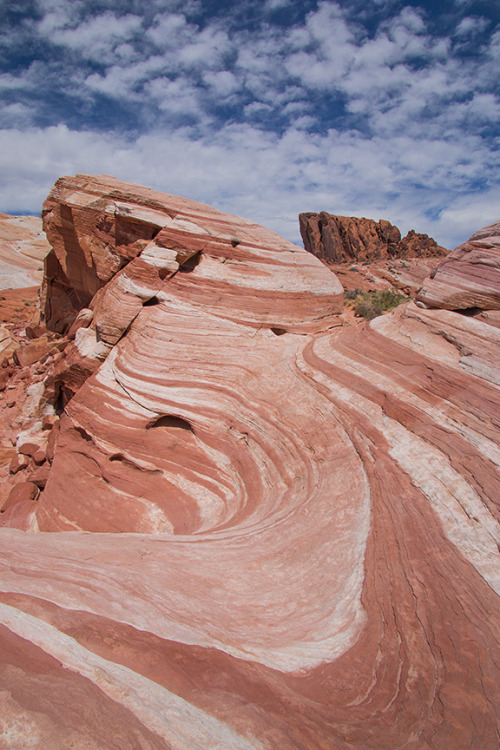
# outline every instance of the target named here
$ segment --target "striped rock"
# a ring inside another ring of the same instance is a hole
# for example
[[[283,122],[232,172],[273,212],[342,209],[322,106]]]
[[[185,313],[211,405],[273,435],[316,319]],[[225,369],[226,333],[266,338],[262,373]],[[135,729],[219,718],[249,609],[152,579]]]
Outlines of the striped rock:
[[[360,748],[496,748],[499,693],[499,465],[500,391],[495,367],[500,355],[499,328],[453,312],[424,310],[411,303],[365,326],[339,327],[337,280],[318,260],[262,229],[185,201],[182,211],[191,214],[175,239],[160,245],[179,266],[156,287],[144,266],[158,252],[149,243],[103,286],[79,330],[107,349],[100,363],[65,407],[52,466],[25,532],[13,523],[0,529],[0,605],[2,710],[0,721],[8,747],[191,748]],[[206,229],[208,238],[194,264],[177,255]],[[123,292],[144,300],[139,310],[124,304],[123,316],[105,308]],[[140,189],[120,184],[121,193],[140,194]]]
[[[475,308],[496,310],[500,309],[500,221],[488,226],[476,233],[465,243],[457,248],[433,270],[430,279],[426,281],[417,296],[417,300],[428,307],[455,310],[471,309]]]
[[[30,287],[37,286],[41,283],[44,258],[51,249],[42,230],[42,223],[40,217],[30,216],[16,216],[0,213],[0,290]]]

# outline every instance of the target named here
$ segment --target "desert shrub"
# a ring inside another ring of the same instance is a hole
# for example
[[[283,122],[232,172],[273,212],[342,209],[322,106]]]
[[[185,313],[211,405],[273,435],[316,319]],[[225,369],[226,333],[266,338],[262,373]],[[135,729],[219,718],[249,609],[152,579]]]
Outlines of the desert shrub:
[[[383,311],[388,311],[393,309],[403,302],[407,301],[407,297],[398,293],[393,289],[386,289],[380,292],[369,292],[375,299],[375,301],[379,303]]]
[[[386,311],[390,311],[406,300],[407,298],[391,289],[387,289],[380,292],[376,291],[362,292],[358,293],[353,302],[354,312],[357,317],[362,317],[368,320],[371,320]]]
[[[381,314],[381,311],[377,312],[375,308],[371,304],[367,302],[359,302],[354,308],[355,315],[358,317],[362,317],[367,320],[371,320]]]
[[[353,290],[347,290],[344,292],[344,296],[345,300],[355,300],[358,296],[362,294],[362,291],[357,288]]]

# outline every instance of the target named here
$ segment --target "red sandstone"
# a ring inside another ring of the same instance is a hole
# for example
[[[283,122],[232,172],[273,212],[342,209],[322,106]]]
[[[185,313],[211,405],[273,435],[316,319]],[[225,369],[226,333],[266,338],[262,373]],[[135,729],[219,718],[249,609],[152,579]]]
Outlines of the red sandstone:
[[[343,326],[341,284],[319,260],[263,228],[196,203],[105,178],[79,176],[59,180],[45,204],[46,229],[54,250],[47,259],[43,303],[44,322],[63,336],[43,363],[15,367],[5,388],[18,397],[12,409],[0,409],[6,435],[20,435],[15,448],[4,445],[9,496],[0,519],[0,627],[2,706],[0,724],[9,747],[188,748],[350,749],[407,748],[496,750],[499,700],[499,517],[500,335],[495,316],[481,318],[408,304],[361,327]]]

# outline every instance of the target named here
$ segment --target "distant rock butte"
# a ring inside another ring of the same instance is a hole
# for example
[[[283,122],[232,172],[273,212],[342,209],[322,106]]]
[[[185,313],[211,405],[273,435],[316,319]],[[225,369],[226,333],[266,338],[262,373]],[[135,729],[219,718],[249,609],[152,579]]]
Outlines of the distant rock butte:
[[[499,655],[500,332],[495,311],[474,318],[444,309],[423,309],[410,302],[364,326],[342,326],[342,290],[334,275],[316,258],[261,227],[200,204],[101,176],[59,179],[44,206],[46,230],[54,249],[47,259],[43,291],[44,320],[56,332],[33,327],[16,364],[9,359],[0,415],[15,445],[0,458],[8,467],[0,525],[0,683],[3,689],[0,723],[8,747],[143,748],[347,749],[408,748],[498,750]]]
[[[336,216],[325,212],[315,213],[300,213],[299,220],[301,234],[306,250],[328,263],[336,263],[382,260],[388,258],[399,259],[424,258],[444,255],[448,252],[425,234],[416,233],[413,229],[403,239],[398,228],[385,220],[376,221],[364,218]]]
[[[495,310],[500,310],[500,221],[487,226],[473,235],[468,241],[457,248],[435,268],[416,298],[428,307],[458,310],[477,308]]]

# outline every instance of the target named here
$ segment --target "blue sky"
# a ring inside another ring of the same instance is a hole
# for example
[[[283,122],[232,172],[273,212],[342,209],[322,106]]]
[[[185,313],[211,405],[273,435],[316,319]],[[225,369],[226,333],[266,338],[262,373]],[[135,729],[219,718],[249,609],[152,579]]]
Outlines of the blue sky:
[[[300,243],[297,215],[302,210],[390,219],[406,232],[410,228],[429,233],[450,249],[484,225],[500,218],[499,154],[500,90],[500,3],[496,0],[429,0],[407,3],[396,0],[331,1],[295,0],[147,0],[0,0],[0,210],[10,213],[37,213],[54,180],[61,174],[104,173],[203,201],[261,223]]]

